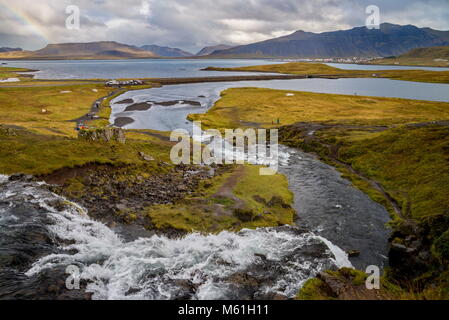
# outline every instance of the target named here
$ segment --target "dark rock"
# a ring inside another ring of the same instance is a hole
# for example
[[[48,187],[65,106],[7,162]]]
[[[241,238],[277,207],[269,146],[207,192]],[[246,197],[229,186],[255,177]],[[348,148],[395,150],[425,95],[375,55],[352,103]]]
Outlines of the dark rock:
[[[18,174],[14,174],[9,177],[9,181],[17,181],[30,182],[34,180],[34,177],[32,175]]]
[[[254,195],[256,196],[253,196],[253,198],[256,202],[266,205],[267,203],[267,201],[265,199],[258,195]]]
[[[237,218],[243,222],[249,222],[253,220],[254,218],[254,214],[252,210],[249,209],[245,209],[238,208],[234,209],[234,214]]]
[[[348,256],[351,257],[356,257],[360,256],[361,252],[358,250],[351,250],[347,251]]]
[[[123,100],[119,102],[115,103],[118,104],[130,104],[134,103],[133,99],[127,99]]]
[[[343,281],[325,272],[322,272],[318,274],[317,278],[323,281],[325,285],[325,290],[329,296],[337,298],[340,294],[344,292],[346,287],[346,283]]]
[[[278,196],[273,196],[271,200],[267,203],[267,206],[272,208],[273,207],[277,207],[288,208],[292,207],[290,205],[286,204],[282,198]]]
[[[141,103],[133,104],[129,106],[124,110],[125,112],[132,111],[146,111],[150,109],[151,109],[152,105],[148,103],[144,102],[146,103]]]

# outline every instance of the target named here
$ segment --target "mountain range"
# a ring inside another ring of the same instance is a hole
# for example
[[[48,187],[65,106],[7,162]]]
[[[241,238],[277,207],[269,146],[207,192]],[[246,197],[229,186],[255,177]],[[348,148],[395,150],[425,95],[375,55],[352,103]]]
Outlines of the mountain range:
[[[222,44],[214,46],[208,46],[199,51],[196,55],[197,56],[207,56],[214,53],[216,51],[225,50],[233,48],[233,46]]]
[[[297,31],[289,35],[260,42],[234,47],[223,45],[205,47],[197,53],[196,57],[221,58],[338,58],[361,57],[385,57],[402,55],[413,49],[419,48],[441,46],[449,46],[449,31],[440,31],[429,28],[420,28],[410,25],[403,26],[385,23],[378,29],[370,30],[365,27],[358,27],[348,30],[318,33]],[[14,51],[19,49],[0,48],[0,58],[9,59],[130,59],[168,57],[172,58],[185,57],[192,57],[196,55],[181,49],[151,45],[139,47],[123,44],[111,41],[80,43],[50,44],[42,49],[35,51]]]
[[[19,48],[12,48],[4,47],[0,48],[0,58],[7,59],[27,59],[34,60],[67,59],[132,59],[159,58],[163,57],[172,58],[195,57],[195,54],[181,49],[155,45],[145,45],[140,47],[123,44],[112,41],[103,41],[101,42],[76,43],[48,44],[45,48],[34,51],[24,51]],[[217,50],[231,48],[231,46],[222,45],[213,47],[206,47],[200,51],[201,55],[207,55]]]
[[[420,28],[410,25],[403,26],[385,23],[378,29],[369,30],[365,27],[358,27],[348,30],[331,32],[317,33],[298,31],[286,36],[246,45],[239,46],[229,49],[216,51],[210,55],[225,58],[230,57],[253,58],[323,58],[376,57],[397,56],[416,48],[449,45],[449,31],[440,31],[429,28]]]
[[[102,42],[80,43],[48,44],[45,48],[36,51],[28,52],[26,58],[29,59],[126,59],[149,58],[154,58],[158,55],[132,46],[110,41],[104,41]]]
[[[19,48],[14,48],[4,47],[0,47],[0,52],[16,52],[23,51],[23,49]]]
[[[145,45],[140,47],[140,49],[151,52],[161,57],[190,57],[194,56],[194,54],[183,50],[178,48],[173,48],[164,46],[160,46],[156,45],[152,44],[154,45]]]

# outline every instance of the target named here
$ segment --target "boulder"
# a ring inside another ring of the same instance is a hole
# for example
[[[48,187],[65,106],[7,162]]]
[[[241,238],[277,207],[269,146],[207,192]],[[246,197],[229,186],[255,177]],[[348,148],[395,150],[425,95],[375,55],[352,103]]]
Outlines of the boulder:
[[[152,157],[142,152],[139,152],[139,156],[145,161],[154,161],[156,160]]]
[[[359,257],[361,253],[359,250],[349,250],[348,252],[347,250],[348,257]]]
[[[101,129],[85,130],[80,130],[78,134],[78,138],[81,139],[98,142],[101,141],[105,142],[116,141],[123,144],[126,143],[126,139],[125,134],[123,130],[119,128],[105,128]]]
[[[327,294],[332,297],[337,297],[341,294],[343,293],[346,288],[346,286],[345,282],[340,279],[325,272],[322,272],[317,275],[317,278],[323,281],[325,285],[324,289],[325,289]]]

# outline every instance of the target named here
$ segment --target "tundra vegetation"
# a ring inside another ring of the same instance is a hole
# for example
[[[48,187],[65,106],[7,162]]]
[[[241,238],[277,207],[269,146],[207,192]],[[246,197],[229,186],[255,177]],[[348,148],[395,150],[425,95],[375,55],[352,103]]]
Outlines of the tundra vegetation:
[[[302,75],[318,77],[341,78],[386,78],[396,80],[437,83],[449,83],[449,71],[406,70],[382,70],[382,66],[379,66],[379,71],[367,70],[345,70],[319,63],[299,62],[292,62],[283,64],[267,65],[245,67],[229,68],[220,68],[210,67],[205,70],[214,71],[231,71],[254,72],[283,73],[282,74]]]
[[[93,217],[108,223],[137,223],[153,231],[176,235],[194,231],[210,232],[292,224],[296,215],[290,206],[293,200],[286,178],[282,175],[260,176],[258,166],[219,166],[201,169],[187,166],[175,166],[169,163],[171,144],[167,133],[148,130],[124,130],[126,141],[84,138],[101,136],[109,123],[111,99],[125,91],[158,85],[153,83],[140,87],[118,89],[108,88],[96,81],[40,81],[26,78],[27,85],[0,84],[0,174],[31,174],[54,185],[51,189],[86,206]],[[363,282],[367,275],[360,272],[347,270],[331,271],[307,282],[299,294],[299,299],[421,299],[448,298],[449,224],[449,150],[448,103],[311,93],[249,88],[227,89],[212,109],[205,115],[190,115],[189,120],[201,120],[205,128],[279,128],[282,143],[318,154],[322,160],[337,167],[354,185],[382,204],[391,212],[392,243],[391,265],[382,279],[382,289],[377,296],[364,290]],[[342,71],[324,65],[295,63],[283,65],[243,68],[238,69],[301,74],[333,74],[340,77]],[[83,124],[97,133],[79,138],[75,127],[78,119],[90,112],[93,102],[107,96],[101,103],[96,119],[89,119]],[[436,82],[448,82],[449,76],[439,71],[428,76]],[[407,71],[400,75],[413,80],[426,76],[425,72],[414,75]],[[1,68],[0,72],[9,77],[19,70]],[[331,283],[336,283],[345,290],[335,290]],[[355,77],[354,71],[348,71],[347,76]],[[124,204],[122,194],[130,200]]]
[[[388,65],[420,66],[447,67],[449,67],[449,46],[439,46],[437,47],[432,47],[420,48],[414,49],[404,54],[397,57],[389,57],[373,60],[369,62],[373,64]]]
[[[170,151],[173,145],[167,133],[148,130],[123,130],[127,142],[105,138],[111,112],[110,101],[127,90],[136,90],[159,85],[155,83],[118,89],[105,87],[103,83],[93,80],[76,83],[69,81],[43,81],[26,78],[28,85],[0,85],[0,174],[29,174],[56,185],[52,190],[81,203],[92,210],[91,215],[106,222],[139,223],[148,229],[159,231],[171,231],[174,235],[193,231],[210,232],[292,224],[295,214],[290,205],[293,201],[286,178],[281,175],[261,177],[257,166],[221,166],[208,169],[212,174],[206,174],[202,168],[190,166],[175,166],[170,163]],[[102,101],[94,119],[86,117],[95,101]],[[6,76],[17,76],[16,72],[27,70],[2,68]],[[94,205],[103,201],[111,206],[104,206],[112,217],[108,217],[99,205]],[[128,193],[132,203],[124,204],[120,193]],[[80,118],[86,129],[80,132],[75,130]],[[275,190],[267,190],[264,185],[276,185]],[[191,171],[199,171],[196,175],[190,176]],[[139,188],[151,195],[146,196]]]
[[[360,278],[360,273],[344,271],[331,273],[309,281],[297,297],[304,299],[328,298],[335,299],[437,299],[449,297],[448,275],[449,193],[449,124],[448,119],[449,103],[429,102],[413,100],[313,93],[254,88],[226,89],[219,101],[205,114],[189,115],[190,120],[202,121],[205,128],[224,128],[247,127],[268,128],[279,127],[281,143],[315,153],[324,161],[334,166],[358,188],[383,205],[390,211],[392,220],[389,225],[392,229],[390,260],[391,264],[382,280],[382,293],[376,296],[370,293],[359,284],[354,284],[351,280]],[[333,291],[328,285],[336,282],[348,290],[343,292]]]

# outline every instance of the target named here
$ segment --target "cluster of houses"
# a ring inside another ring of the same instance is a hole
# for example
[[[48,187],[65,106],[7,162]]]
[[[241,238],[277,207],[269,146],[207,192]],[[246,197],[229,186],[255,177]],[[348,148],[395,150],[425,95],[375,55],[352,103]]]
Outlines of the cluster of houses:
[[[356,64],[360,63],[364,63],[368,62],[372,60],[379,59],[377,58],[373,58],[357,57],[354,57],[350,58],[326,58],[306,59],[282,59],[282,61],[289,62],[311,62],[332,63],[352,63]]]
[[[126,80],[120,81],[116,80],[112,80],[107,82],[106,83],[105,85],[109,87],[113,87],[130,86],[134,86],[146,84],[143,81],[139,80]]]

